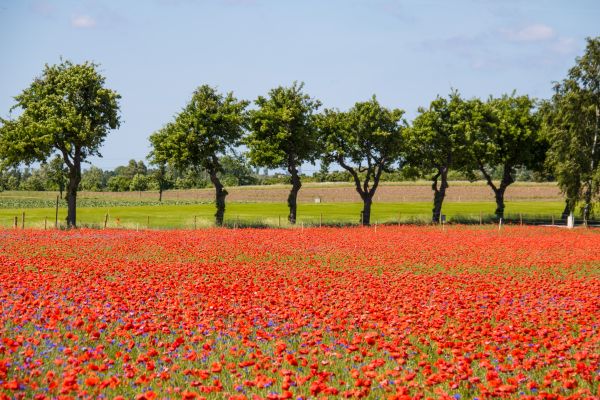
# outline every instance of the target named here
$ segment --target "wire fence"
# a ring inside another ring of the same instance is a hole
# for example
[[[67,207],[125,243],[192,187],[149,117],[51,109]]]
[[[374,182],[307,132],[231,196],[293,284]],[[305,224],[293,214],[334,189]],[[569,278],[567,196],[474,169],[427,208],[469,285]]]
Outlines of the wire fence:
[[[383,218],[373,217],[370,222],[370,226],[387,225],[499,225],[548,226],[567,227],[568,221],[560,215],[518,214],[506,214],[504,218],[498,219],[494,214],[483,214],[465,213],[447,216],[442,215],[439,221],[432,222],[431,215],[420,214],[398,215],[393,217],[387,216]],[[78,220],[78,227],[98,229],[202,229],[215,227],[214,218],[210,217],[194,215],[175,222],[170,218],[165,218],[158,215],[144,215],[112,217],[108,213],[94,218],[86,218]],[[329,216],[324,213],[317,216],[300,216],[294,224],[290,224],[285,215],[272,216],[261,218],[257,218],[253,216],[241,215],[228,216],[223,223],[224,228],[283,228],[326,227],[347,227],[364,225],[361,219],[350,216]],[[23,211],[19,214],[6,218],[0,219],[0,228],[25,229],[66,229],[67,225],[64,220],[59,220],[58,215],[28,217],[27,212]],[[572,227],[579,227],[600,228],[600,219],[591,219],[586,221],[582,218],[574,218]]]

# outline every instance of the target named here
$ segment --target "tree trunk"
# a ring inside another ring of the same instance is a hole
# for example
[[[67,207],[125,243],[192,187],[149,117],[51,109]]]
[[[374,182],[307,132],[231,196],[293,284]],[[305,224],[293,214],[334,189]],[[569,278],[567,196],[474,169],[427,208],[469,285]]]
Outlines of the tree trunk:
[[[66,195],[67,203],[67,218],[66,220],[68,228],[76,228],[76,213],[77,193],[79,184],[81,180],[81,170],[79,162],[75,162],[72,168],[69,169],[69,180],[67,186],[67,191]]]
[[[370,225],[372,200],[377,189],[386,161],[384,157],[380,159],[378,164],[374,165],[369,160],[364,179],[362,183],[359,176],[358,171],[346,164],[343,157],[339,156],[336,161],[340,164],[339,165],[350,173],[353,178],[355,185],[355,189],[363,201],[363,209],[361,213],[360,223],[366,226]],[[373,180],[372,186],[368,187],[371,177]]]
[[[496,217],[499,219],[504,218],[504,213],[505,207],[504,198],[505,188],[499,188],[495,190],[496,211],[495,209],[495,211]]]
[[[449,187],[447,177],[448,167],[444,167],[440,168],[438,174],[435,175],[433,179],[432,189],[434,192],[434,205],[432,211],[432,223],[441,223],[441,213],[443,201],[445,197],[445,193],[447,188]],[[438,179],[441,175],[441,185],[438,189]]]
[[[165,168],[164,164],[160,164],[159,169],[157,176],[158,180],[159,192],[159,202],[162,202],[162,199],[165,181]]]
[[[565,207],[562,213],[561,218],[561,219],[566,220],[570,214],[573,209],[572,202],[571,200],[567,199],[565,201]]]
[[[495,196],[496,206],[495,214],[498,219],[504,218],[505,203],[504,202],[504,196],[506,189],[510,184],[514,183],[514,179],[512,175],[512,166],[505,164],[503,167],[503,176],[501,181],[499,187],[495,186],[490,176],[485,169],[482,163],[479,163],[479,168],[486,180],[488,185],[492,188]]]
[[[289,194],[287,202],[288,202],[289,212],[288,220],[292,225],[296,223],[297,211],[297,196],[299,191],[301,187],[301,181],[299,176],[298,171],[295,165],[288,166],[288,170],[291,174],[291,178],[292,188]]]
[[[210,180],[213,184],[215,188],[216,200],[216,204],[215,223],[218,227],[223,225],[225,209],[225,199],[228,194],[229,193],[225,190],[218,177],[216,169],[209,171]]]
[[[363,226],[369,226],[370,224],[371,215],[372,197],[367,195],[363,197],[363,209],[361,213],[361,222]]]
[[[591,213],[592,205],[592,184],[591,180],[587,183],[585,192],[584,193],[584,200],[583,217],[584,221],[589,221]]]
[[[600,126],[599,119],[600,121],[600,110],[596,105],[596,121],[593,142],[591,152],[590,170],[586,184],[586,189],[584,193],[584,202],[583,215],[584,221],[589,221],[591,215],[592,207],[592,197],[594,181],[592,177],[595,175],[596,147],[597,146]]]

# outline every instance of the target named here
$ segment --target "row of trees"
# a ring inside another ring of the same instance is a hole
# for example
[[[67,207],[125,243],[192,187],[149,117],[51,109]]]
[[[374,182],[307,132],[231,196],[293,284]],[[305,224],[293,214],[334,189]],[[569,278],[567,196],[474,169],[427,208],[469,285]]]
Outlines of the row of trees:
[[[277,87],[255,101],[256,109],[247,111],[248,102],[237,100],[231,93],[223,95],[206,84],[195,91],[190,102],[171,122],[150,137],[153,149],[150,157],[156,165],[174,165],[180,168],[195,168],[208,171],[216,191],[216,224],[222,224],[227,193],[217,174],[222,170],[219,155],[242,144],[247,147],[250,160],[254,165],[288,170],[292,185],[288,199],[290,224],[296,223],[297,195],[302,185],[298,168],[303,164],[321,159],[325,165],[335,163],[349,173],[363,202],[361,222],[369,225],[373,199],[384,172],[401,169],[414,170],[413,174],[432,174],[434,196],[433,222],[439,220],[451,168],[470,176],[480,173],[494,192],[497,204],[496,215],[502,219],[504,212],[504,194],[507,187],[515,181],[516,168],[523,167],[542,170],[547,144],[540,130],[541,119],[534,100],[526,96],[507,95],[482,101],[478,99],[463,99],[456,90],[446,98],[436,98],[428,108],[422,108],[411,126],[404,120],[404,110],[383,108],[374,95],[370,100],[356,103],[349,111],[326,109],[317,114],[321,103],[303,92],[301,83],[288,87]],[[502,176],[498,185],[492,180],[490,166],[500,166]]]
[[[364,102],[357,102],[350,110],[321,109],[321,103],[303,92],[303,84],[276,88],[255,100],[251,110],[249,101],[237,99],[232,93],[222,94],[212,87],[204,85],[195,90],[189,103],[165,126],[150,136],[152,148],[149,158],[156,167],[159,191],[165,188],[167,168],[206,174],[214,187],[217,210],[215,215],[217,226],[223,223],[227,192],[222,180],[223,157],[242,147],[246,147],[249,160],[255,166],[284,169],[289,173],[292,186],[288,199],[290,223],[295,223],[297,216],[297,195],[302,185],[299,169],[302,164],[319,160],[326,166],[335,163],[350,175],[363,202],[361,223],[369,225],[372,201],[383,174],[400,170],[407,175],[430,175],[434,194],[433,221],[439,220],[450,171],[458,171],[474,179],[480,173],[495,195],[497,218],[504,217],[504,191],[514,182],[517,169],[525,167],[539,172],[550,167],[566,197],[565,213],[571,212],[579,201],[583,203],[583,217],[589,220],[593,201],[598,198],[600,182],[598,139],[600,112],[600,38],[588,39],[585,55],[578,59],[565,80],[556,84],[553,99],[539,102],[529,97],[512,94],[486,100],[462,98],[456,90],[445,97],[438,97],[427,107],[421,109],[411,125],[404,119],[404,110],[385,108],[374,97]],[[67,168],[68,225],[75,226],[77,190],[81,181],[81,163],[91,155],[99,155],[99,148],[109,130],[117,128],[120,122],[117,92],[104,88],[104,78],[97,73],[95,64],[88,63],[77,65],[65,62],[55,66],[46,66],[43,75],[15,99],[22,112],[18,118],[3,120],[0,129],[0,157],[4,166],[46,160],[55,152],[61,156]],[[501,171],[499,182],[494,181],[490,167]]]

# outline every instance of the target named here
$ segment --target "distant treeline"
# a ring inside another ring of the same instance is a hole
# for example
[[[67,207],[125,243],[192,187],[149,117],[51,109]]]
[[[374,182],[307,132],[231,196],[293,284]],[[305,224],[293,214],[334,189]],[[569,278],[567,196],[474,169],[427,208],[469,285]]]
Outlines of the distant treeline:
[[[93,165],[83,171],[79,190],[102,192],[159,191],[161,182],[158,169],[154,168],[141,161],[131,159],[127,165],[120,166],[107,171]],[[61,168],[63,161],[59,158],[37,168],[29,167],[8,169],[0,172],[0,191],[64,191],[67,180],[65,173]],[[238,156],[225,156],[221,158],[223,170],[220,174],[221,181],[227,186],[290,184],[292,179],[289,174],[253,168],[243,155]],[[197,172],[190,169],[182,171],[167,166],[163,182],[163,190],[176,189],[199,189],[212,187],[208,174],[202,171]],[[326,167],[311,174],[301,174],[302,182],[353,182],[353,176],[347,171],[329,171]],[[552,176],[522,167],[515,172],[516,182],[543,182],[552,181]],[[429,179],[428,175],[417,176],[413,175],[407,176],[406,171],[401,170],[382,173],[381,182],[394,182],[413,181],[417,179]],[[459,171],[449,171],[449,180],[466,181],[472,179]],[[500,180],[503,172],[498,168],[491,168],[493,180]],[[477,179],[484,179],[479,174]]]

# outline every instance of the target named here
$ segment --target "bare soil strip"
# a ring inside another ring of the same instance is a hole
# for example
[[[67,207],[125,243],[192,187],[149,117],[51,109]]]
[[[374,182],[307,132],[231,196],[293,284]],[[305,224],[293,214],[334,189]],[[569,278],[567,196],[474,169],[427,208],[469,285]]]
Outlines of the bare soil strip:
[[[354,187],[349,184],[322,184],[308,183],[303,186],[299,193],[298,201],[304,203],[313,203],[319,201],[323,203],[356,202],[361,201]],[[374,202],[408,202],[431,201],[433,194],[430,184],[419,182],[414,183],[387,183],[380,186],[377,190]],[[229,194],[227,198],[227,202],[286,202],[290,187],[285,185],[273,185],[271,186],[248,186],[227,188]],[[563,201],[563,196],[555,183],[518,183],[512,185],[507,189],[505,197],[506,201],[537,201]],[[453,202],[493,201],[493,194],[491,189],[483,183],[451,182],[445,200]],[[214,200],[214,191],[211,187],[206,189],[172,190],[164,192],[163,199],[168,200],[190,200],[210,202]],[[158,196],[157,192],[124,192],[120,193],[108,192],[82,192],[80,197],[108,198],[148,200],[156,200]]]

